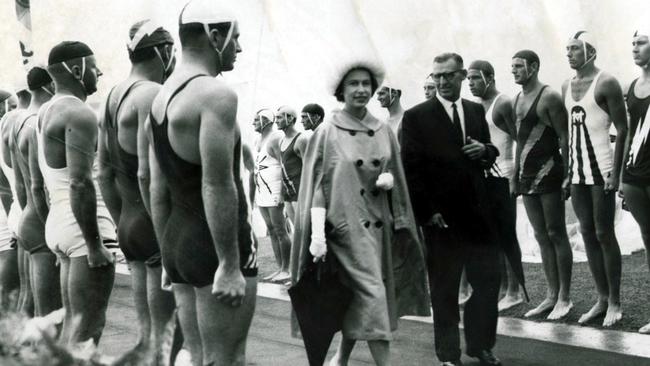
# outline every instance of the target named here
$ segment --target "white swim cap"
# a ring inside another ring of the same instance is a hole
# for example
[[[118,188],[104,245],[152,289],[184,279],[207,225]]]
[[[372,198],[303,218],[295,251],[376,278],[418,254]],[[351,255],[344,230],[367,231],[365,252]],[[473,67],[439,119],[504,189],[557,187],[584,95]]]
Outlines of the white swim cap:
[[[434,78],[433,80],[433,76],[431,73],[425,78],[424,85],[435,85]]]
[[[275,118],[275,116],[273,112],[271,110],[267,109],[261,109],[263,110],[259,110],[256,114],[257,115],[255,116],[264,117],[271,122],[274,122]]]
[[[230,7],[225,5],[226,2],[222,0],[192,0],[187,3],[181,12],[179,20],[179,24],[197,23],[206,24],[213,24],[233,22],[237,20]]]
[[[595,38],[591,32],[587,32],[587,31],[582,30],[577,32],[571,37],[570,36],[570,40],[578,40],[582,41],[585,52],[585,56],[587,54],[586,51],[586,44],[588,44],[594,48],[596,51],[598,47],[598,46]]]
[[[642,25],[644,26],[641,26],[635,30],[633,37],[637,37],[642,36],[650,37],[650,26],[646,25]]]
[[[297,114],[295,110],[289,106],[286,105],[284,106],[279,107],[276,114],[281,115],[279,114],[286,115],[290,115],[294,117],[295,118],[297,118]]]

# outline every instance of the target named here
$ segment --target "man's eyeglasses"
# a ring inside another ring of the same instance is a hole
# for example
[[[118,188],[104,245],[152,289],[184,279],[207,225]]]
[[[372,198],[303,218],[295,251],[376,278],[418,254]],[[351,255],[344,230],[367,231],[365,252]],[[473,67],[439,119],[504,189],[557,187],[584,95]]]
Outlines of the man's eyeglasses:
[[[434,82],[440,82],[441,78],[443,78],[448,82],[450,82],[455,76],[458,72],[462,71],[462,69],[458,69],[453,71],[444,73],[432,73],[431,76],[433,78]]]

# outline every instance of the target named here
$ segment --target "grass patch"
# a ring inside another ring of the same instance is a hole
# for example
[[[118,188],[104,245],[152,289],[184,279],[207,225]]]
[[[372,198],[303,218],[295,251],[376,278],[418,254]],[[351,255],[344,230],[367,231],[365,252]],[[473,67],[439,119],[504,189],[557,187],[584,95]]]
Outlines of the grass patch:
[[[601,329],[609,329],[633,332],[637,332],[639,328],[650,321],[650,278],[645,257],[645,251],[640,251],[623,257],[622,262],[621,299],[623,310],[623,319],[611,328],[602,328],[603,317],[597,318],[585,326]],[[590,309],[596,301],[597,297],[594,283],[587,262],[574,263],[572,276],[571,291],[571,296],[574,306],[570,313],[565,318],[555,322],[577,325],[578,318]],[[523,318],[524,314],[542,301],[545,297],[546,283],[541,263],[524,263],[524,267],[527,289],[531,299],[530,304],[523,304],[500,313],[501,316]],[[549,322],[546,315],[525,319]]]

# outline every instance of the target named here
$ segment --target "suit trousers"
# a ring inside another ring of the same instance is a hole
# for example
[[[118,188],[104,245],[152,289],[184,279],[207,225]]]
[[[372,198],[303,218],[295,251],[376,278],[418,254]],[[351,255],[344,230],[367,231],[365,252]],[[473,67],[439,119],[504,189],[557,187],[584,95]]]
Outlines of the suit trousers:
[[[467,353],[475,353],[484,349],[490,350],[495,346],[498,314],[497,306],[500,282],[500,248],[492,243],[471,243],[466,240],[459,239],[459,235],[450,228],[440,229],[427,225],[423,229],[427,250],[427,262],[434,323],[434,336],[436,355],[441,362],[461,359],[459,325],[460,319],[458,299],[460,281],[463,269],[465,269],[467,279],[474,291],[464,307],[464,329]]]

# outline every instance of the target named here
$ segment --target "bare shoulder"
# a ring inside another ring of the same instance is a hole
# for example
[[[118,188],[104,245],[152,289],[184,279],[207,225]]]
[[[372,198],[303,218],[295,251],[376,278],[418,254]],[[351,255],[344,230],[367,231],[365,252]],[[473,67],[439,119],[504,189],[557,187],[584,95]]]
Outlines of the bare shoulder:
[[[197,101],[209,102],[208,105],[221,104],[237,101],[237,96],[234,90],[223,81],[212,77],[200,77],[193,82],[190,89],[192,96],[197,98]]]
[[[542,92],[539,102],[539,106],[543,108],[555,108],[559,106],[563,105],[562,97],[558,92],[550,87],[546,87]]]
[[[612,75],[607,72],[603,71],[595,87],[596,89],[596,93],[608,94],[615,93],[621,93],[621,86],[618,80]]]
[[[56,120],[63,122],[67,126],[73,126],[80,127],[83,125],[90,125],[96,128],[97,124],[97,117],[94,111],[90,107],[80,100],[71,98],[68,100],[63,100],[57,104],[59,104],[59,108],[51,113],[53,115],[57,115]]]

